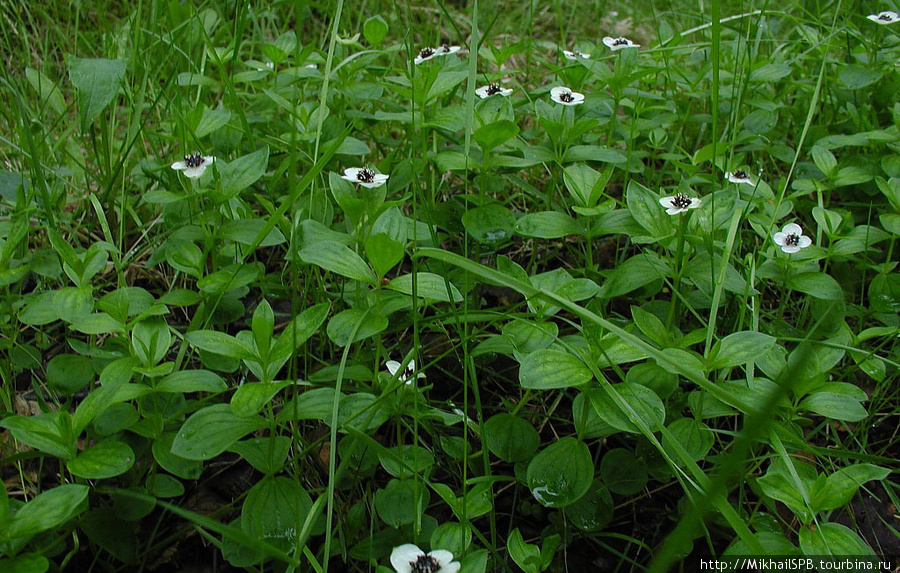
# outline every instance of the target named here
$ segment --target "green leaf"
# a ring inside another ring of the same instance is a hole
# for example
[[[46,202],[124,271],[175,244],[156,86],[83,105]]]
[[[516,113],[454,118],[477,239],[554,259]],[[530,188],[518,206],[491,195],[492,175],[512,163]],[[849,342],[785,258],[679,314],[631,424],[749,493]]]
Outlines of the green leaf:
[[[229,198],[234,197],[260,179],[265,173],[268,163],[269,151],[266,147],[239,158],[227,164],[223,162],[217,162],[218,168],[221,174],[222,182],[222,192]]]
[[[226,222],[217,229],[217,236],[225,240],[230,240],[245,245],[254,245],[257,237],[264,229],[267,225],[266,221],[259,219],[241,219]],[[286,239],[282,233],[278,228],[272,228],[259,244],[258,247],[269,247],[285,243]]]
[[[204,108],[202,116],[194,130],[194,134],[198,139],[206,136],[227,124],[231,117],[231,112],[226,109],[212,109]]]
[[[270,383],[258,382],[246,383],[238,387],[231,400],[231,408],[233,413],[238,416],[251,416],[260,412],[274,397],[279,392],[285,387],[291,383],[287,381]]]
[[[217,456],[246,434],[266,427],[266,422],[257,416],[248,417],[236,415],[228,404],[216,404],[199,410],[187,419],[179,431],[173,443],[172,452],[187,459],[196,460],[207,460]]]
[[[626,190],[626,202],[629,210],[634,218],[646,231],[649,241],[656,241],[672,234],[672,226],[664,209],[659,202],[660,196],[639,183],[635,179],[631,179]]]
[[[133,564],[138,543],[134,528],[126,521],[120,518],[112,508],[100,508],[86,513],[79,521],[79,526],[88,536],[90,540],[109,552],[117,559],[127,564]]]
[[[711,351],[707,369],[713,370],[743,365],[766,353],[774,347],[776,341],[774,337],[755,331],[741,331],[729,335],[717,342]]]
[[[490,154],[491,150],[505,143],[516,136],[519,132],[518,125],[512,121],[506,120],[499,120],[483,126],[479,128],[473,133],[473,137],[477,143],[481,146],[486,157]]]
[[[297,349],[311,337],[319,328],[327,316],[330,307],[329,303],[321,303],[305,310],[299,315],[284,329],[271,349],[270,360],[281,360],[290,356],[293,351]]]
[[[403,479],[419,476],[428,476],[435,463],[434,455],[428,450],[418,445],[398,445],[383,451],[378,452],[379,461],[386,472],[395,477]]]
[[[466,230],[473,239],[481,243],[493,244],[508,240],[513,234],[516,218],[510,210],[498,204],[491,204],[466,211],[462,217],[462,223]]]
[[[326,270],[348,278],[371,284],[375,284],[375,278],[373,272],[361,257],[349,248],[333,241],[323,241],[303,248],[298,254],[304,262],[316,265]]]
[[[49,568],[49,561],[42,555],[31,553],[26,553],[10,559],[0,558],[0,570],[9,573],[45,573]]]
[[[261,438],[257,438],[240,441],[231,446],[229,450],[240,455],[257,470],[267,475],[272,475],[281,471],[287,458],[292,441],[289,436],[268,436]]]
[[[425,101],[430,101],[445,94],[463,82],[468,76],[467,71],[441,71],[436,79],[429,89]]]
[[[413,523],[417,518],[421,518],[428,504],[428,491],[421,482],[410,479],[403,480],[391,479],[384,488],[376,491],[375,496],[375,508],[380,518],[389,526],[397,528],[403,525]]]
[[[80,390],[95,379],[95,375],[91,358],[72,354],[58,354],[50,360],[46,367],[46,376],[48,385],[54,390],[64,395],[70,395]]]
[[[598,294],[601,298],[608,299],[624,295],[656,281],[661,281],[672,273],[667,262],[651,250],[631,257],[617,267],[603,284]]]
[[[817,477],[815,469],[806,463],[794,461],[792,471],[782,459],[776,459],[770,465],[765,475],[757,480],[762,492],[767,496],[783,503],[805,524],[809,523],[812,518],[812,514],[805,501],[803,491],[810,492],[815,484]],[[795,471],[797,478],[793,476]]]
[[[171,344],[171,335],[168,325],[162,317],[151,317],[136,324],[132,330],[132,345],[135,355],[140,359],[144,366],[149,367],[156,365],[165,357]]]
[[[66,103],[61,91],[57,85],[49,78],[39,71],[29,67],[25,67],[25,76],[31,86],[39,95],[41,100],[50,106],[56,113],[61,114],[65,111]]]
[[[860,89],[871,85],[880,80],[883,73],[870,67],[857,64],[840,65],[838,72],[838,78],[843,85],[852,90]]]
[[[532,494],[538,502],[547,507],[558,508],[573,504],[587,492],[593,480],[594,467],[588,446],[572,437],[565,437],[553,443],[535,456],[528,465],[526,480]]]
[[[9,430],[16,439],[31,447],[59,458],[68,459],[75,455],[75,445],[71,430],[66,427],[72,423],[68,413],[62,412],[53,412],[31,416],[10,416],[0,421],[0,426]]]
[[[590,370],[581,359],[568,352],[550,348],[530,352],[521,362],[519,373],[519,379],[523,388],[538,389],[544,390],[549,389],[566,388],[586,384],[594,378]]]
[[[582,163],[577,163],[564,168],[564,183],[569,192],[572,196],[581,206],[588,207],[593,206],[592,199],[595,187],[601,179],[600,173],[588,166]],[[605,186],[606,181],[602,181]]]
[[[875,556],[869,545],[854,532],[845,526],[837,523],[821,523],[808,527],[799,527],[799,543],[802,554],[810,556],[814,555],[825,562],[832,561],[832,565],[822,570],[840,570],[833,566],[844,561],[839,556],[867,556]],[[860,571],[876,571],[880,567],[875,559],[869,561],[869,566],[853,570]]]
[[[577,503],[570,506],[566,509],[566,516],[575,526],[584,531],[596,531],[602,529],[612,520],[614,508],[613,500],[608,489],[599,479],[595,479],[586,494],[579,499]]]
[[[382,43],[388,32],[389,28],[387,23],[381,15],[376,15],[367,19],[363,26],[363,34],[367,42],[374,47],[379,47]]]
[[[201,370],[183,370],[169,375],[163,378],[154,388],[156,392],[177,393],[204,392],[218,393],[226,391],[228,387],[224,380],[218,375],[211,371],[199,369]]]
[[[386,329],[388,325],[388,317],[368,310],[348,309],[334,316],[329,322],[327,329],[327,335],[337,345],[343,347],[376,335]]]
[[[508,338],[519,352],[529,353],[546,348],[556,341],[559,333],[559,328],[556,323],[549,321],[536,321],[520,319],[509,322],[502,326],[502,335]]]
[[[585,233],[585,229],[574,219],[565,214],[553,211],[545,211],[527,214],[517,220],[515,227],[516,232],[521,236],[549,239],[554,239],[572,235],[581,235]]]
[[[639,419],[652,431],[659,429],[663,424],[665,419],[665,409],[659,397],[651,390],[641,385],[630,382],[626,382],[607,387],[607,392],[590,392],[588,396],[596,412],[606,423],[623,432],[640,433],[639,429],[632,420],[635,416]],[[613,399],[610,392],[617,392],[630,411],[622,411],[618,401]]]
[[[141,384],[132,384],[125,382],[114,383],[108,380],[99,388],[94,389],[77,407],[72,420],[74,435],[79,435],[82,431],[111,405],[132,400],[151,392],[150,388]],[[127,367],[134,358],[122,359],[121,364]],[[104,373],[111,368],[107,366]]]
[[[525,542],[518,528],[516,528],[510,534],[507,540],[507,549],[511,558],[525,573],[540,573],[541,569],[541,563],[540,548],[536,545],[529,544]]]
[[[882,480],[892,473],[888,469],[864,463],[842,468],[828,476],[823,487],[812,496],[811,503],[813,510],[817,512],[840,508],[850,502],[860,486],[870,481]]]
[[[540,445],[540,438],[538,432],[528,421],[509,413],[501,413],[493,416],[485,422],[483,436],[490,452],[505,462],[513,463],[525,461],[532,457]]]
[[[259,275],[262,269],[261,263],[254,263],[250,264],[233,264],[205,276],[197,282],[197,287],[205,293],[216,296],[223,295],[228,292],[245,286],[253,282]]]
[[[677,443],[687,454],[691,460],[698,461],[705,458],[714,445],[714,436],[707,424],[692,418],[680,418],[669,424],[667,433],[663,435],[663,445],[666,450],[672,453],[671,458],[677,459],[672,443]]]
[[[4,536],[9,539],[28,539],[38,533],[56,528],[82,512],[88,506],[85,502],[90,491],[88,486],[79,484],[63,484],[38,495],[19,508],[12,520],[7,526]]]
[[[89,448],[73,459],[68,461],[66,465],[69,471],[76,476],[87,479],[101,479],[113,477],[125,473],[135,463],[135,455],[132,449],[125,443],[115,440],[106,440]]]
[[[70,79],[78,92],[79,107],[82,129],[87,130],[89,124],[93,122],[115,97],[125,74],[125,60],[91,59],[83,59],[69,55],[68,60],[68,68]]]
[[[855,422],[865,419],[868,415],[866,409],[853,397],[845,394],[827,391],[820,391],[811,394],[804,398],[798,406],[799,410],[807,410],[832,419],[850,422]]]
[[[600,463],[600,474],[604,483],[612,493],[629,496],[638,493],[646,486],[648,480],[646,464],[641,461],[631,452],[623,448],[618,448],[607,451]]]
[[[449,551],[455,555],[460,555],[464,554],[471,544],[473,535],[471,527],[457,522],[444,522],[438,526],[430,536],[430,546],[435,549],[441,549]]]
[[[844,293],[839,283],[832,276],[818,272],[805,272],[794,275],[788,279],[787,284],[788,288],[807,294],[819,299],[844,301]]]
[[[444,302],[462,302],[463,296],[455,286],[442,276],[427,272],[420,272],[413,274],[405,274],[394,279],[384,288],[413,296],[413,284],[415,281],[416,296],[429,300]]]
[[[175,454],[171,450],[175,436],[175,432],[166,432],[154,441],[152,447],[153,459],[166,471],[180,478],[190,480],[197,480],[200,476],[203,470],[203,462],[196,460],[189,460]]]
[[[377,276],[382,277],[402,260],[404,255],[404,248],[402,244],[392,239],[386,233],[377,233],[369,236],[366,240],[365,247],[366,255]]]
[[[250,490],[245,498],[241,513],[241,527],[246,532],[270,542],[276,547],[292,548],[313,507],[312,499],[297,481],[283,476],[276,477],[267,476],[255,484]]]
[[[256,352],[246,343],[234,337],[222,332],[209,330],[197,330],[185,334],[185,339],[194,346],[203,350],[217,354],[241,360],[257,360]]]
[[[830,151],[819,146],[813,146],[811,153],[814,161],[819,170],[828,178],[833,178],[836,173],[837,167],[837,161],[833,154]]]

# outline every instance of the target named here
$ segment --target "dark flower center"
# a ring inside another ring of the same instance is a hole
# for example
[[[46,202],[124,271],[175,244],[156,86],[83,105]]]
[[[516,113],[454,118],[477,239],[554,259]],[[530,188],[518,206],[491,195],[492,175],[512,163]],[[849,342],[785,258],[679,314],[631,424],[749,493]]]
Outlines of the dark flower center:
[[[195,152],[195,153],[184,156],[184,161],[187,167],[192,168],[196,168],[202,165],[205,161],[203,157],[199,153]]]
[[[575,100],[571,92],[563,92],[559,94],[558,99],[563,102],[569,103]]]
[[[434,55],[435,53],[434,49],[430,48],[424,48],[420,51],[419,56],[419,58],[425,59],[430,57]]]
[[[879,14],[878,19],[884,21],[891,21],[892,19],[891,15],[888,13],[884,12],[884,13]]]
[[[357,175],[357,179],[362,182],[371,183],[374,181],[375,173],[372,169],[367,168],[363,168],[358,171]]]
[[[688,208],[691,204],[691,200],[688,196],[683,193],[678,193],[672,198],[671,202],[673,207],[680,208]]]
[[[614,47],[615,46],[624,45],[628,45],[628,41],[626,38],[620,37],[621,38],[616,38],[613,42]]]
[[[743,170],[738,170],[733,173],[733,177],[740,179],[747,179],[748,177],[747,173]]]
[[[788,246],[799,246],[800,236],[796,234],[787,234],[784,239],[784,244]]]
[[[437,573],[441,568],[440,564],[433,557],[426,555],[420,555],[415,562],[410,562],[410,565],[412,573]]]
[[[502,92],[500,85],[496,83],[490,83],[486,91],[487,95],[494,95]]]

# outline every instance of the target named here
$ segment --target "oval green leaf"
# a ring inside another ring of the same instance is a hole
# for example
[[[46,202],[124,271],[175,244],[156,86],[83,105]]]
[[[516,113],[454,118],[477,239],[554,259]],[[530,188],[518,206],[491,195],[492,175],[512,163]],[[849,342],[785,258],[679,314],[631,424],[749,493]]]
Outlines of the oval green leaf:
[[[135,455],[131,447],[124,443],[114,440],[106,440],[95,445],[81,453],[74,459],[66,463],[67,467],[72,474],[85,479],[102,479],[120,475],[130,469],[135,460]]]
[[[533,458],[528,467],[526,479],[532,494],[538,502],[547,507],[559,508],[571,505],[584,495],[589,489],[594,477],[594,469],[589,449],[585,444],[571,437],[565,437],[547,447]]]

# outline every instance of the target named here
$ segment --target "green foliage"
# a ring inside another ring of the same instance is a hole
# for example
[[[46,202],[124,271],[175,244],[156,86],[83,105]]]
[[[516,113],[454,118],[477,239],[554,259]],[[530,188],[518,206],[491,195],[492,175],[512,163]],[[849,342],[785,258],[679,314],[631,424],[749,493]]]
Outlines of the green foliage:
[[[840,518],[896,504],[896,427],[900,290],[895,243],[900,235],[900,112],[896,36],[840,4],[768,6],[713,2],[706,13],[683,1],[655,13],[644,4],[609,6],[437,3],[434,9],[383,3],[275,3],[261,8],[212,2],[199,7],[178,1],[135,6],[31,6],[8,14],[0,45],[11,61],[0,87],[9,104],[0,111],[5,145],[0,152],[0,458],[0,571],[152,569],[196,559],[252,570],[387,569],[393,547],[407,543],[452,552],[463,573],[563,571],[575,555],[617,555],[631,567],[662,571],[691,552],[726,549],[726,554],[865,555],[892,542]],[[583,105],[564,106],[549,98],[554,85],[585,94]],[[597,33],[628,36],[642,47],[609,52]],[[216,158],[195,171],[170,168],[194,155]],[[663,512],[673,520],[653,528],[633,521]],[[489,82],[513,92],[480,98]],[[568,60],[562,49],[591,55]]]

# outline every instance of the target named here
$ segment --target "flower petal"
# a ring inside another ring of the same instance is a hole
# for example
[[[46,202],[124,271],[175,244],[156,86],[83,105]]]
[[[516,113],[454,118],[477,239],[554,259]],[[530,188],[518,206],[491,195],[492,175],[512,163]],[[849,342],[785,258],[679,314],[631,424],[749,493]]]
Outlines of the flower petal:
[[[491,95],[487,92],[490,88],[490,86],[484,86],[475,90],[475,94],[481,98],[483,99],[488,97]]]
[[[785,241],[787,235],[783,232],[777,232],[773,234],[773,240],[777,245],[782,246],[784,245]]]
[[[431,551],[428,555],[438,562],[442,570],[448,566],[453,560],[453,554],[449,551],[440,549]]]
[[[611,36],[607,36],[602,39],[602,43],[608,47],[612,49],[614,49],[616,38],[610,37]]]
[[[390,559],[392,565],[398,573],[411,573],[412,569],[410,564],[415,562],[421,556],[426,554],[414,544],[404,544],[393,549]]]
[[[788,253],[794,253],[799,252],[800,248],[799,246],[793,245],[782,245],[781,248],[783,252]]]
[[[798,245],[797,246],[802,249],[803,248],[809,247],[812,243],[812,241],[810,237],[804,236],[800,236],[798,241]]]
[[[187,168],[187,164],[183,161],[177,161],[170,166],[174,170],[184,170]]]
[[[783,227],[782,232],[786,235],[795,235],[799,236],[802,235],[802,230],[800,226],[795,223],[789,223]]]
[[[399,362],[392,360],[388,360],[390,361],[386,361],[385,365],[388,370],[392,376],[397,374],[401,366]]]
[[[669,207],[673,205],[674,196],[670,196],[666,197],[663,197],[659,199],[659,203],[664,207]]]
[[[568,87],[558,86],[551,89],[550,92],[551,97],[555,97],[557,98],[561,95],[567,93],[571,94],[572,92]]]
[[[346,168],[344,171],[344,177],[349,178],[355,181],[357,180],[358,175],[362,168]]]

